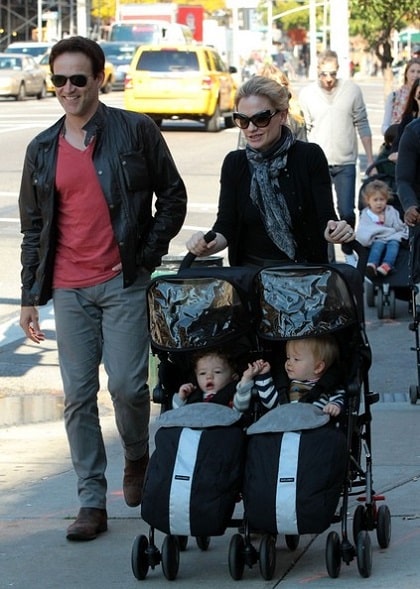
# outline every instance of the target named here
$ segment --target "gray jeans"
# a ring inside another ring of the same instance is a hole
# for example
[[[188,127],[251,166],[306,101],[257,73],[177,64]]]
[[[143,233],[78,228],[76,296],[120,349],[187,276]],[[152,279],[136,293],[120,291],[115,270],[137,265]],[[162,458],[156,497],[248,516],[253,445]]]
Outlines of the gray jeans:
[[[53,296],[59,361],[65,396],[64,419],[74,468],[78,478],[78,494],[82,507],[105,508],[107,484],[105,476],[106,454],[99,421],[97,398],[99,387],[99,367],[102,360],[108,377],[108,387],[114,407],[116,424],[122,441],[125,457],[133,461],[143,456],[148,444],[150,409],[150,397],[147,383],[149,351],[149,337],[147,321],[146,288],[151,277],[145,270],[131,287],[123,289],[121,274],[102,284],[91,287],[72,289],[56,289]]]

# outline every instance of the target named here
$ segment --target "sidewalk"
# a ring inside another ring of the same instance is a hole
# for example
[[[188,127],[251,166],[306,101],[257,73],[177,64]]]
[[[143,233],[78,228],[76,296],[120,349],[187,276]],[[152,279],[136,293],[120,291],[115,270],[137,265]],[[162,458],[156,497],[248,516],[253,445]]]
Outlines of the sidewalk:
[[[65,540],[65,530],[77,512],[76,484],[61,420],[0,428],[0,588],[29,589],[68,589],[76,584],[84,589],[132,589],[140,585],[131,572],[131,547],[136,534],[148,534],[148,527],[139,519],[139,510],[125,507],[121,486],[123,458],[107,393],[100,394],[101,421],[107,447],[109,492],[108,497],[109,531],[90,543],[70,543]],[[228,529],[223,537],[212,538],[208,552],[201,552],[190,537],[188,549],[181,554],[179,571],[176,582],[186,588],[207,587],[223,589],[240,586],[246,589],[306,586],[319,589],[335,584],[345,587],[388,588],[417,589],[420,546],[420,439],[419,435],[420,405],[409,405],[407,392],[409,385],[417,383],[415,354],[409,351],[414,337],[407,329],[409,318],[405,302],[397,301],[397,319],[378,321],[375,308],[366,311],[366,326],[373,355],[373,364],[370,373],[371,389],[380,392],[381,401],[373,407],[372,442],[374,488],[377,493],[385,493],[392,517],[391,546],[386,550],[379,549],[374,531],[370,533],[373,550],[372,576],[366,580],[360,577],[355,559],[347,568],[343,562],[339,579],[329,579],[325,565],[325,545],[328,532],[334,529],[340,530],[339,524],[318,537],[302,536],[297,550],[292,553],[285,547],[284,538],[278,537],[276,574],[271,582],[263,581],[257,564],[251,569],[245,568],[242,582],[232,581],[228,568],[228,548],[230,539],[236,530]],[[35,396],[53,398],[60,405],[60,384],[53,338],[50,332],[49,343],[40,347],[17,340],[0,349],[0,368],[2,381],[18,402],[22,392],[32,391]],[[145,581],[152,587],[163,587],[168,584],[160,565],[149,572]],[[151,429],[152,439],[155,429],[154,418],[159,408],[154,407]],[[157,546],[161,550],[163,535],[157,532]],[[355,503],[352,499],[349,509],[350,515],[354,513]],[[349,518],[350,535],[352,522]]]
[[[111,416],[105,416],[102,421],[109,456],[109,531],[91,543],[70,543],[65,540],[65,530],[78,508],[75,496],[75,484],[62,425],[58,422],[0,429],[1,472],[0,495],[0,588],[13,587],[17,589],[65,589],[78,585],[84,589],[109,588],[133,589],[140,585],[131,572],[131,548],[134,537],[141,533],[148,534],[148,528],[138,517],[138,510],[125,507],[121,489],[122,455]],[[420,438],[418,434],[418,410],[407,403],[379,403],[375,408],[373,434],[375,489],[384,493],[392,515],[392,540],[388,550],[378,549],[375,532],[371,532],[373,551],[373,570],[370,579],[361,579],[355,560],[347,568],[343,563],[340,578],[334,581],[327,576],[325,565],[325,544],[327,532],[314,539],[304,536],[297,551],[291,554],[286,548],[282,537],[278,541],[276,574],[272,582],[262,580],[257,565],[245,571],[240,586],[246,588],[281,587],[290,588],[302,585],[322,589],[333,582],[345,587],[356,587],[362,582],[364,587],[414,589],[418,587],[418,557],[420,546],[420,464]],[[229,540],[235,531],[228,529],[224,537],[212,538],[208,552],[201,552],[190,538],[188,550],[182,553],[177,581],[187,588],[217,586],[221,589],[238,585],[230,577],[227,564]],[[155,587],[164,587],[168,583],[159,566],[149,571],[146,582]],[[158,549],[162,547],[162,534],[157,534]],[[393,433],[392,440],[388,434],[391,428]],[[354,512],[354,501],[349,512]]]

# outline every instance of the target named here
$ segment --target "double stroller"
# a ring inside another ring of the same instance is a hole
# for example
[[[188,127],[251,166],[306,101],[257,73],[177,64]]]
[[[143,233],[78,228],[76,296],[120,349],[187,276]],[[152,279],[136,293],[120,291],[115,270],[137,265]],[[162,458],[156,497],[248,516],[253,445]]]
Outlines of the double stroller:
[[[379,397],[369,391],[368,378],[371,356],[362,313],[363,291],[359,271],[345,264],[330,265],[288,265],[265,268],[189,268],[153,278],[148,293],[149,315],[152,351],[159,359],[159,382],[153,393],[153,400],[161,405],[162,409],[145,483],[141,514],[149,529],[149,536],[137,535],[132,547],[132,572],[137,579],[144,579],[150,570],[161,564],[165,577],[172,581],[178,574],[181,552],[185,550],[191,535],[201,550],[207,550],[212,536],[222,536],[230,526],[237,529],[229,543],[228,566],[231,577],[236,580],[242,579],[245,567],[251,568],[258,563],[261,576],[268,581],[275,575],[277,534],[284,534],[288,550],[297,550],[301,534],[321,534],[333,524],[341,522],[341,534],[334,530],[328,534],[325,552],[326,569],[331,577],[339,576],[342,561],[348,564],[356,558],[360,574],[365,578],[371,575],[372,553],[369,531],[376,530],[379,545],[385,549],[390,543],[391,517],[387,505],[376,506],[384,498],[373,491],[370,443],[371,406]],[[284,351],[284,340],[333,333],[339,344],[347,403],[341,419],[334,424],[327,415],[305,403],[285,404],[265,412],[253,401],[249,413],[244,416],[231,407],[200,402],[172,410],[172,396],[181,383],[190,380],[192,351],[228,348],[240,367],[259,357],[269,358],[273,366]],[[353,516],[353,543],[348,530],[349,498],[354,495],[359,503]],[[155,544],[155,529],[166,534],[160,551]],[[256,537],[260,539],[258,549],[253,544]]]

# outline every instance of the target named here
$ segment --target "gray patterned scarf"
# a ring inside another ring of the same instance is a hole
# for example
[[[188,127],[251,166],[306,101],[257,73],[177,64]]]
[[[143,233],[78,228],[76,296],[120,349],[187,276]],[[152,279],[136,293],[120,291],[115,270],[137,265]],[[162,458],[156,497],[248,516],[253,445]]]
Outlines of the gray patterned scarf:
[[[288,256],[291,260],[295,260],[296,245],[291,228],[291,217],[285,198],[280,189],[278,178],[280,170],[286,167],[288,151],[297,139],[287,126],[283,126],[280,140],[268,151],[262,152],[256,150],[247,145],[246,150],[247,159],[253,170],[250,189],[250,196],[253,203],[259,209],[265,227],[269,236],[275,245]]]

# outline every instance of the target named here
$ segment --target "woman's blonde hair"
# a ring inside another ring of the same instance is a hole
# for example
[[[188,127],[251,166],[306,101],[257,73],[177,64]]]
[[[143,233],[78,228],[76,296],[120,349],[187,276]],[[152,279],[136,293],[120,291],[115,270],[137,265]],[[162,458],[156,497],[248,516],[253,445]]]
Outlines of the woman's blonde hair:
[[[289,105],[289,93],[287,88],[281,85],[276,81],[267,77],[255,75],[241,85],[238,89],[235,96],[235,107],[238,108],[238,104],[241,99],[250,97],[251,96],[262,96],[268,98],[269,101],[274,109],[281,112],[288,111]]]
[[[289,90],[289,115],[300,125],[304,125],[304,117],[297,100],[295,98],[290,88],[290,82],[286,74],[279,69],[274,63],[267,63],[262,66],[258,72],[258,75],[272,79]]]

